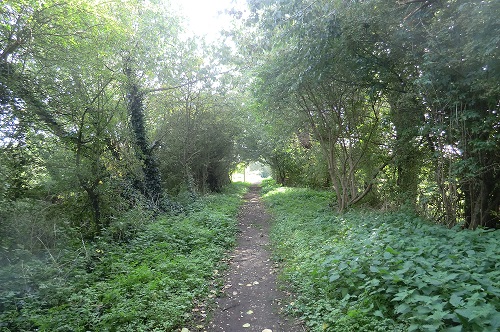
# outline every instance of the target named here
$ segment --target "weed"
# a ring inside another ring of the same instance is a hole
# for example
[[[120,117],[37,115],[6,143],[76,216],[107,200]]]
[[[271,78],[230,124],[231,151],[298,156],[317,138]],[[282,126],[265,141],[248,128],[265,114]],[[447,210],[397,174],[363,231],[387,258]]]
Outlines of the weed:
[[[285,281],[298,296],[289,310],[303,317],[312,331],[497,331],[500,327],[500,267],[498,262],[500,257],[500,232],[483,230],[467,231],[446,228],[425,222],[406,211],[388,213],[352,211],[339,216],[328,209],[328,203],[332,200],[328,193],[304,189],[279,188],[264,194],[264,199],[274,216],[275,222],[272,233],[273,247],[284,268],[281,280]]]
[[[0,269],[0,331],[23,331],[28,330],[51,331],[173,331],[190,323],[194,303],[203,301],[217,282],[213,270],[220,270],[220,262],[235,242],[237,228],[236,214],[246,187],[242,185],[235,185],[226,189],[224,194],[206,196],[185,214],[174,216],[164,216],[155,221],[141,224],[119,221],[132,227],[116,225],[109,229],[110,235],[105,234],[97,241],[62,251],[56,260],[30,256],[24,252],[19,254],[20,259]]]

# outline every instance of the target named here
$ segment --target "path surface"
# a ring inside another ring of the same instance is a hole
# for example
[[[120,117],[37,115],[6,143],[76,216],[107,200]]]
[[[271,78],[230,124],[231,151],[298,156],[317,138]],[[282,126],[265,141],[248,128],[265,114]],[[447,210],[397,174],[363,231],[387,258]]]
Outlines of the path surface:
[[[285,295],[277,289],[276,282],[275,268],[269,254],[269,216],[265,211],[259,197],[260,187],[253,185],[245,197],[245,202],[242,207],[238,218],[239,222],[240,234],[237,247],[232,257],[228,274],[226,278],[226,286],[224,296],[217,299],[218,307],[215,311],[213,319],[207,330],[211,332],[270,332],[305,332],[300,324],[281,315],[282,301]]]

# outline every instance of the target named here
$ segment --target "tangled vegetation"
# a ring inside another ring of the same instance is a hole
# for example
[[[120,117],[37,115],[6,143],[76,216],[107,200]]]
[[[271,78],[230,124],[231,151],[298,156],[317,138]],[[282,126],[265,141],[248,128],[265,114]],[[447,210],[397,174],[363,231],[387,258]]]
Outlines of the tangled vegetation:
[[[498,241],[500,222],[500,0],[245,0],[225,12],[234,19],[213,43],[186,34],[183,18],[177,14],[174,0],[2,0],[0,4],[0,331],[169,330],[188,320],[191,304],[208,293],[214,268],[233,240],[237,193],[204,197],[229,185],[232,171],[256,161],[267,165],[278,184],[312,189],[267,189],[266,199],[277,219],[274,233],[276,253],[285,266],[284,277],[298,294],[291,310],[305,318],[312,330],[354,330],[494,331],[500,329]]]
[[[471,229],[481,227],[500,228],[500,135],[500,58],[498,13],[500,9],[499,1],[377,0],[348,1],[316,0],[265,1],[248,0],[249,10],[245,24],[246,30],[237,34],[242,58],[252,60],[251,79],[252,105],[260,120],[260,131],[266,139],[260,139],[261,157],[271,165],[276,180],[284,185],[328,188],[336,193],[333,202],[339,213],[367,201],[374,207],[409,205],[425,217],[450,227],[459,224]]]
[[[48,251],[44,257],[34,257],[26,250],[18,249],[16,257],[12,257],[9,265],[0,267],[0,331],[157,331],[172,331],[188,325],[192,318],[192,309],[206,301],[209,295],[219,289],[222,266],[220,262],[235,243],[236,227],[236,214],[246,187],[243,183],[226,188],[223,194],[208,195],[190,207],[190,211],[176,216],[163,216],[154,222],[133,224],[132,219],[126,220],[127,234],[135,233],[126,241],[117,242],[113,237],[117,235],[116,229],[106,231],[101,238],[91,243],[83,242],[65,248],[63,252]]]
[[[385,212],[352,210],[344,214],[332,214],[328,205],[332,192],[282,187],[267,192],[263,197],[274,216],[275,223],[272,235],[277,258],[284,268],[282,278],[296,295],[296,300],[289,305],[290,311],[302,317],[313,331],[497,331],[500,327],[500,271],[499,267],[500,249],[500,231],[479,229],[468,232],[457,228],[451,230],[425,221],[408,211]]]

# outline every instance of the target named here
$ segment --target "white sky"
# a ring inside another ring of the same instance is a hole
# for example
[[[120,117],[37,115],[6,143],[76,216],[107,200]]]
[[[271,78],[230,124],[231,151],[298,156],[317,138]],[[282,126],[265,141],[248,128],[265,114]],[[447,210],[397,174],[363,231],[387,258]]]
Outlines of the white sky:
[[[228,26],[230,19],[227,15],[218,13],[234,6],[234,0],[171,0],[174,8],[178,7],[182,14],[189,21],[186,25],[186,29],[191,32],[200,36],[206,35],[209,41],[214,41],[221,29]],[[245,0],[237,0],[240,2]]]

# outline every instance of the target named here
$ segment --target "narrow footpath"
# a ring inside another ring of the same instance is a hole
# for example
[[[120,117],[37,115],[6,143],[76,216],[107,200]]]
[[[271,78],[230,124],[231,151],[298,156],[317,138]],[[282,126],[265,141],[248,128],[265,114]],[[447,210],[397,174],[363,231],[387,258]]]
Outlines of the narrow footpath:
[[[299,323],[282,315],[282,300],[285,295],[277,289],[276,280],[276,270],[270,257],[269,246],[269,223],[270,217],[265,211],[259,195],[261,187],[253,185],[245,197],[245,201],[238,216],[240,233],[237,247],[233,254],[226,280],[224,295],[217,299],[218,307],[216,311],[207,331],[216,332],[303,332],[306,330]]]

